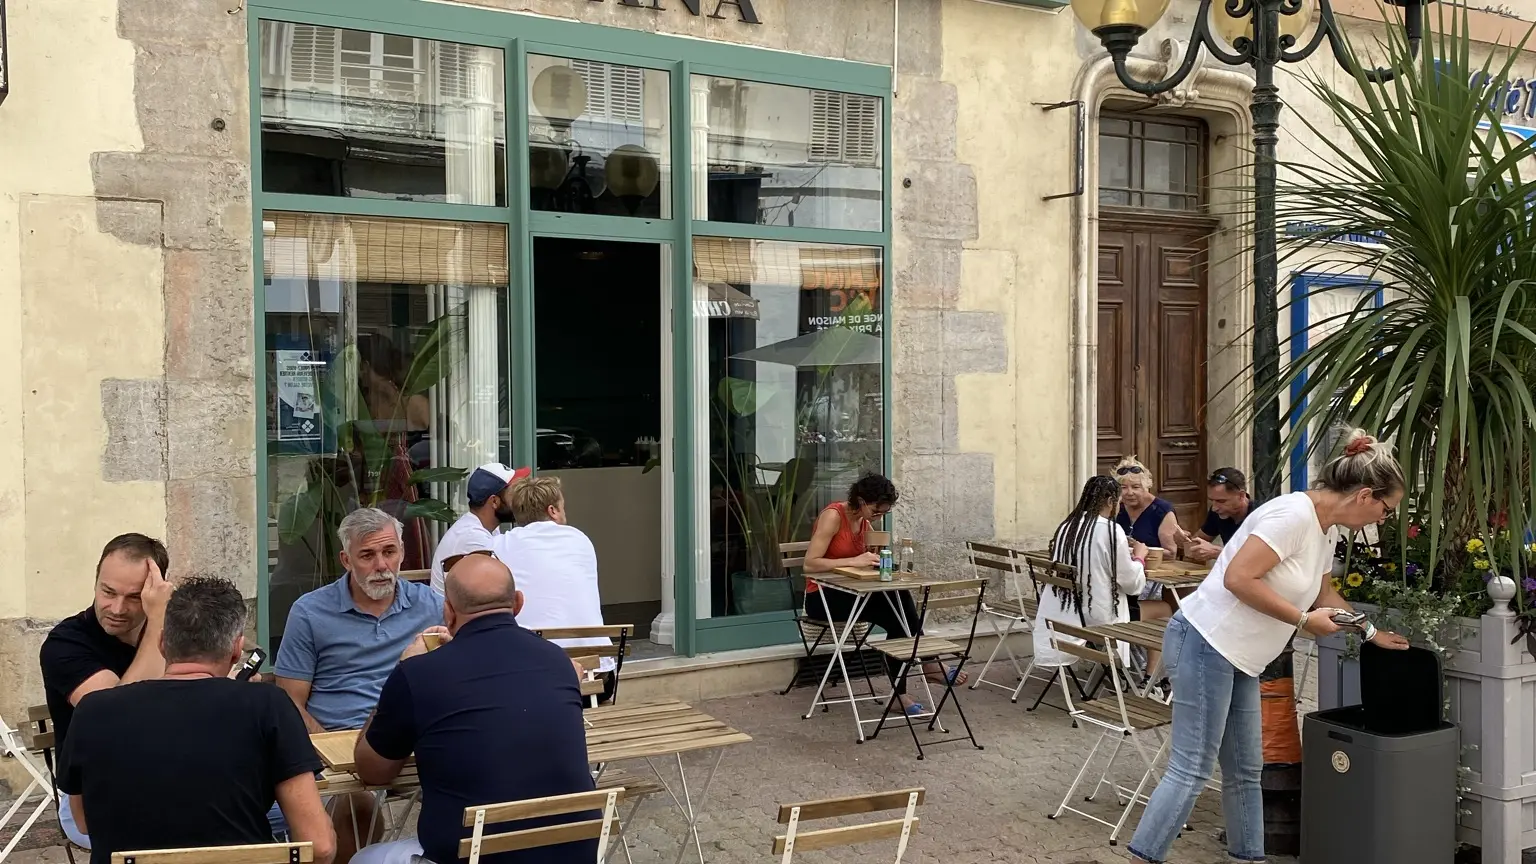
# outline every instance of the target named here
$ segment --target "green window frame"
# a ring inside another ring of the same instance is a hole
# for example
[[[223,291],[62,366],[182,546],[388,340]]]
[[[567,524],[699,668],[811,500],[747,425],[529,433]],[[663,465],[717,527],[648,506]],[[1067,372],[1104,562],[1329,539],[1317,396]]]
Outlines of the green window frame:
[[[507,231],[509,287],[507,334],[511,373],[512,452],[517,464],[534,464],[532,245],[535,236],[670,243],[674,259],[671,331],[684,334],[692,328],[691,280],[694,236],[878,246],[882,255],[881,313],[886,324],[882,385],[885,394],[883,460],[888,474],[891,467],[891,134],[892,75],[889,67],[479,8],[415,0],[261,0],[247,4],[253,226],[270,210],[504,224]],[[507,155],[505,207],[263,192],[259,27],[263,20],[311,24],[500,48],[504,58]],[[785,227],[692,219],[690,80],[695,73],[879,97],[881,104],[882,228],[878,231]],[[670,73],[672,195],[671,220],[532,211],[522,178],[528,177],[527,59],[530,54],[548,54],[662,70]],[[674,456],[675,654],[686,655],[794,642],[793,613],[781,612],[699,619],[695,607],[693,551],[705,538],[695,537],[693,460]],[[255,364],[258,515],[257,529],[258,635],[264,645],[270,640],[265,363]],[[673,338],[671,386],[678,395],[688,393],[695,362],[692,339]],[[253,229],[256,346],[266,343],[262,231]],[[693,454],[693,408],[688,398],[673,399],[674,454]]]

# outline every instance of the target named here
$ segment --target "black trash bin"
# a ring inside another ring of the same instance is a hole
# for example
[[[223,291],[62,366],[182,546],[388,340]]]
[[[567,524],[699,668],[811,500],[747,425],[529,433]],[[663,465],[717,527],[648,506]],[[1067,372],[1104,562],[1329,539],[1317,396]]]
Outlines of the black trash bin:
[[[1426,649],[1390,650],[1362,644],[1360,660],[1361,705],[1316,712],[1304,718],[1300,864],[1447,864],[1454,859],[1460,730],[1444,719],[1442,678],[1439,657]]]

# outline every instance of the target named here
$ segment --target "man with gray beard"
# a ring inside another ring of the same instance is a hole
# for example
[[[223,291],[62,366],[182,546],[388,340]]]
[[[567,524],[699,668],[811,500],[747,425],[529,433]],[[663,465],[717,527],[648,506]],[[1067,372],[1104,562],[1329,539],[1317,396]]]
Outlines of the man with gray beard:
[[[385,511],[364,507],[345,516],[338,529],[344,574],[334,582],[301,596],[292,606],[279,645],[275,667],[276,682],[293,700],[310,732],[361,728],[376,705],[384,683],[405,652],[426,633],[445,633],[442,597],[428,586],[398,578],[404,551],[401,523]],[[338,847],[337,864],[344,864],[354,851],[353,812],[356,825],[371,825],[371,798],[364,793],[349,805],[335,807]]]

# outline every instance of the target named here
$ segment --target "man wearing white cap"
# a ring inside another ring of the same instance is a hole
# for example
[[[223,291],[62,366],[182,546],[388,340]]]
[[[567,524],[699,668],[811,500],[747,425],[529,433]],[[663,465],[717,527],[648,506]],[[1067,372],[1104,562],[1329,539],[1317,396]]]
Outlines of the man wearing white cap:
[[[444,593],[445,561],[467,554],[492,550],[493,533],[502,524],[512,522],[513,515],[507,491],[513,484],[530,476],[531,469],[524,467],[515,470],[501,463],[489,463],[474,470],[467,480],[467,495],[469,510],[444,533],[435,551],[431,571],[431,587],[440,595]]]

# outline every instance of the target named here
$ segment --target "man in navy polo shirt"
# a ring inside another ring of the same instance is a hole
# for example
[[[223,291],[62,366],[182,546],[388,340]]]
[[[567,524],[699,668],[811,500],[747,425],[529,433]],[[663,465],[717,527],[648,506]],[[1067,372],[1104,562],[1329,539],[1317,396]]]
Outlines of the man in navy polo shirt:
[[[341,562],[348,572],[334,582],[301,596],[290,610],[274,668],[277,682],[298,708],[310,732],[360,728],[377,701],[384,683],[407,649],[425,630],[443,630],[443,599],[428,586],[401,580],[398,575],[404,552],[401,523],[385,511],[364,507],[345,516],[337,531],[343,546]],[[353,812],[359,825],[372,825],[373,797],[361,792],[334,809],[338,843],[337,864],[345,864],[354,850]]]
[[[398,776],[407,758],[414,753],[423,795],[417,838],[368,847],[353,859],[356,864],[407,864],[415,854],[436,862],[459,861],[459,842],[471,833],[461,825],[465,807],[592,791],[578,677],[563,649],[519,627],[514,616],[523,603],[509,569],[494,557],[474,555],[457,562],[446,578],[446,618],[452,638],[433,651],[418,641],[384,684],[377,710],[358,739],[355,752],[358,776],[369,785],[385,785]],[[483,856],[485,864],[562,864],[596,858],[596,840]],[[490,833],[600,817],[594,812],[551,819],[497,824],[485,828]]]

